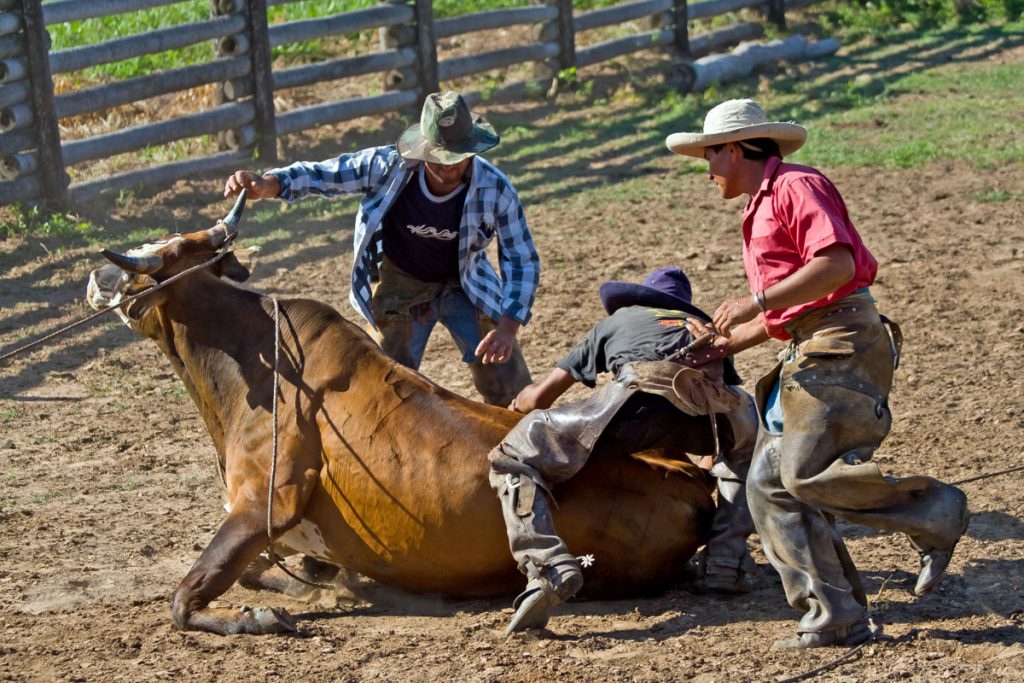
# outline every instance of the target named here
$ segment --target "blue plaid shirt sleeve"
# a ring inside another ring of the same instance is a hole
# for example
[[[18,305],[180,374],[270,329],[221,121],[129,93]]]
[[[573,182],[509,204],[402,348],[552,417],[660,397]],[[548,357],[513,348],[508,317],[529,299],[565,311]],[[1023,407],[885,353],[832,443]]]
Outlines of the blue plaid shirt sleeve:
[[[503,282],[501,308],[501,313],[524,324],[528,322],[539,282],[540,262],[518,195],[511,186],[505,185],[499,199],[495,218],[497,235],[499,243],[499,265]]]
[[[272,169],[265,173],[276,176],[281,186],[279,198],[289,203],[293,203],[308,195],[314,195],[328,197],[355,194],[365,194],[382,184],[386,179],[396,153],[393,147],[377,147],[341,155],[335,158],[319,162],[299,161],[287,167]]]

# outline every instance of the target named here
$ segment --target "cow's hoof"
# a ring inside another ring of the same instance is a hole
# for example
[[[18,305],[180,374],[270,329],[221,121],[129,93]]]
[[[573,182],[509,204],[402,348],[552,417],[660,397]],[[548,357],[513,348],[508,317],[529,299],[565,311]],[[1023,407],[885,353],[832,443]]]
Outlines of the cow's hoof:
[[[287,633],[294,633],[298,630],[297,625],[294,619],[288,612],[284,610],[265,608],[249,608],[248,616],[256,623],[258,629],[258,633],[264,634]]]

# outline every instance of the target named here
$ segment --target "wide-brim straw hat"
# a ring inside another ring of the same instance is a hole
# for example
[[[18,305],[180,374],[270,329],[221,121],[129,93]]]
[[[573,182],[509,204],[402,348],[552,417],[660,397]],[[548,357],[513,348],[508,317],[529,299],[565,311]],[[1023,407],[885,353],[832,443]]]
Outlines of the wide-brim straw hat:
[[[786,156],[798,150],[806,140],[807,130],[801,125],[791,122],[769,122],[763,109],[752,99],[737,99],[724,102],[711,109],[705,118],[702,133],[673,133],[666,138],[666,145],[673,152],[703,159],[705,147],[758,138],[768,138],[777,142],[781,155]]]
[[[452,92],[429,94],[423,105],[420,122],[411,126],[402,133],[397,143],[398,150],[403,158],[447,165],[455,164],[498,145],[500,138],[494,128],[482,117],[473,117],[467,104],[460,94]]]

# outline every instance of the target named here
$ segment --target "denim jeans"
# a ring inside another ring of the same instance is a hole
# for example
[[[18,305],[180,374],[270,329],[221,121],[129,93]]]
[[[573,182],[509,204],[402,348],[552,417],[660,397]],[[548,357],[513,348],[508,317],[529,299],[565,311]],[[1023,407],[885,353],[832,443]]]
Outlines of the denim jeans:
[[[475,386],[485,401],[493,405],[508,406],[522,388],[532,381],[517,340],[514,345],[511,359],[501,364],[484,364],[475,357],[475,349],[486,334],[496,328],[496,323],[474,305],[468,298],[457,279],[439,282],[427,282],[414,278],[385,258],[380,270],[380,279],[374,286],[371,305],[377,329],[369,331],[388,356],[408,367],[418,370],[430,336],[438,321],[449,331],[461,354],[462,362],[469,364]]]

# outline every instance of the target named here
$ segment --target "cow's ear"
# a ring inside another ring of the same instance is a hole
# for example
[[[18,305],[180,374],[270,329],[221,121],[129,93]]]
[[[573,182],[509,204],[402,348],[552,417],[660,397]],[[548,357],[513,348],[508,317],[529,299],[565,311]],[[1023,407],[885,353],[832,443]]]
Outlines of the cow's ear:
[[[234,251],[224,257],[221,261],[221,276],[226,277],[237,282],[245,282],[251,274],[250,269],[243,265],[236,256]]]

